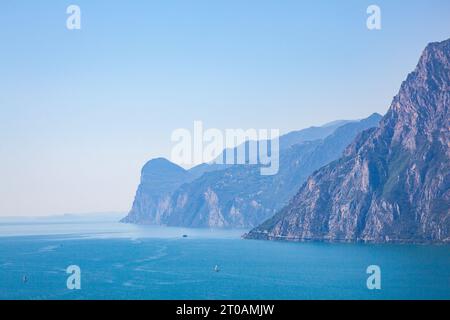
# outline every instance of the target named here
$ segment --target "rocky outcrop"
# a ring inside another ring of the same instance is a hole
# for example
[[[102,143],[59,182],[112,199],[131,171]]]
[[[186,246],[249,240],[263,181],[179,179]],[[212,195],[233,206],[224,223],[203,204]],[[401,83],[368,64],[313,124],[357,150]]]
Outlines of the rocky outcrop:
[[[402,242],[450,242],[450,117],[449,113],[450,97],[450,40],[439,43],[433,43],[427,46],[416,68],[403,83],[389,110],[378,127],[362,132],[346,150],[343,157],[319,170],[310,177],[289,204],[264,223],[244,236],[249,239],[258,239],[304,241],[310,240],[331,241]]]
[[[339,157],[345,148],[357,134],[365,129],[378,125],[381,116],[376,114],[360,121],[342,121],[325,126],[323,131],[315,127],[291,133],[280,138],[280,170],[276,176],[262,176],[258,165],[236,165],[211,169],[200,171],[198,169],[186,171],[179,167],[172,173],[174,177],[163,192],[159,192],[160,180],[165,176],[154,166],[152,161],[143,171],[141,184],[138,189],[132,210],[124,222],[157,224],[173,226],[194,227],[209,227],[222,228],[226,227],[243,228],[253,227],[275,214],[295,193],[308,176],[315,170]],[[326,138],[312,141],[304,141],[304,139],[326,135]],[[155,173],[150,175],[147,171]]]
[[[178,198],[176,204],[172,203],[172,195],[178,188],[184,184],[188,184],[208,172],[212,172],[227,169],[228,165],[210,164],[201,164],[190,169],[186,170],[164,158],[159,158],[148,161],[141,170],[141,180],[136,192],[132,208],[126,217],[120,221],[126,223],[162,225],[167,224],[168,218],[176,208],[183,208],[187,203],[190,198],[186,195]],[[322,139],[333,133],[338,128],[350,122],[347,120],[341,120],[326,124],[320,127],[312,127],[297,131],[294,131],[280,137],[280,150],[285,150],[296,144],[311,140]],[[181,224],[173,216],[170,220],[174,225]],[[246,223],[241,221],[238,225],[242,227]],[[223,158],[225,155],[225,151],[219,158]],[[234,152],[233,149],[228,152]],[[202,225],[208,225],[206,222]]]
[[[210,171],[219,170],[218,166],[204,164],[196,167],[190,170],[186,170],[179,166],[163,158],[158,158],[150,161],[145,164],[141,171],[141,180],[137,190],[131,211],[122,221],[126,223],[155,224],[162,224],[170,207],[170,195],[179,187],[183,184],[191,182],[206,172]]]

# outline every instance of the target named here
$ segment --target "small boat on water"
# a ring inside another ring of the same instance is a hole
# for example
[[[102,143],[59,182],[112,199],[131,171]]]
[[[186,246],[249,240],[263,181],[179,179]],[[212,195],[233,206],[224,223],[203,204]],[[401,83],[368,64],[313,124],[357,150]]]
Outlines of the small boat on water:
[[[183,234],[182,236],[183,238],[187,238],[189,236],[187,234]]]
[[[217,265],[215,265],[214,270],[214,272],[219,272],[220,270],[219,266]]]
[[[22,278],[22,282],[25,283],[29,282],[28,281],[28,278],[25,274]]]

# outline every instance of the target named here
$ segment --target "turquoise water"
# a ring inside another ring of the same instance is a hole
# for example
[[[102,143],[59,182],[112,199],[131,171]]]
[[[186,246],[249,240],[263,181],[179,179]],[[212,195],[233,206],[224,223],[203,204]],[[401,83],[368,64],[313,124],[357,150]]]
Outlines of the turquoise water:
[[[81,222],[61,223],[9,222],[0,224],[0,299],[450,299],[450,246],[380,245],[307,243],[289,243],[240,240],[243,230],[196,230],[158,227],[139,227],[108,222]],[[366,268],[370,265],[380,265],[382,290],[369,291],[366,286]],[[68,290],[66,286],[66,268],[70,265],[78,265],[81,269],[81,290]],[[220,271],[214,272],[215,265],[219,265]]]

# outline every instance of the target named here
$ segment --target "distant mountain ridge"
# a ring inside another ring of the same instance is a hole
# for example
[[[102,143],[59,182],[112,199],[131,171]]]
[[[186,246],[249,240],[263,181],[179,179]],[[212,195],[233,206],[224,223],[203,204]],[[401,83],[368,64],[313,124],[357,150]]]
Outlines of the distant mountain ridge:
[[[324,167],[313,174],[286,207],[247,234],[244,238],[253,239],[304,241],[314,240],[325,241],[406,242],[450,242],[450,39],[442,42],[429,44],[424,51],[416,68],[403,83],[388,112],[383,118],[379,127],[362,132],[346,150],[342,158]]]
[[[280,172],[274,176],[261,176],[258,165],[232,165],[232,166],[204,164],[187,171],[165,159],[157,159],[149,161],[142,170],[141,179],[131,211],[122,221],[130,223],[194,227],[239,227],[246,228],[255,226],[271,216],[293,196],[307,176],[320,167],[339,157],[345,148],[360,131],[377,125],[382,116],[374,114],[368,118],[358,121],[340,121],[321,127],[313,127],[290,133],[280,137]]]

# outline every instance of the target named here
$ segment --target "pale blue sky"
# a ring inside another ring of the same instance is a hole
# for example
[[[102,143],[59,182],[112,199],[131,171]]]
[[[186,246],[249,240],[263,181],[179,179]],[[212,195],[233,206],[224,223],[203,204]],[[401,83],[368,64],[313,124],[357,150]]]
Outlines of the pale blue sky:
[[[0,136],[0,215],[40,215],[70,212],[125,211],[130,207],[139,178],[140,168],[150,158],[170,155],[170,133],[177,128],[192,128],[193,120],[201,120],[207,128],[279,128],[282,133],[338,119],[362,118],[374,112],[385,113],[405,76],[414,68],[421,52],[428,42],[450,38],[450,4],[449,0],[419,1],[325,1],[250,0],[72,1],[37,1],[3,0],[0,9]],[[66,30],[66,7],[70,4],[80,5],[82,12],[82,31]],[[382,12],[382,31],[369,31],[366,27],[366,8],[371,4],[380,5]]]

